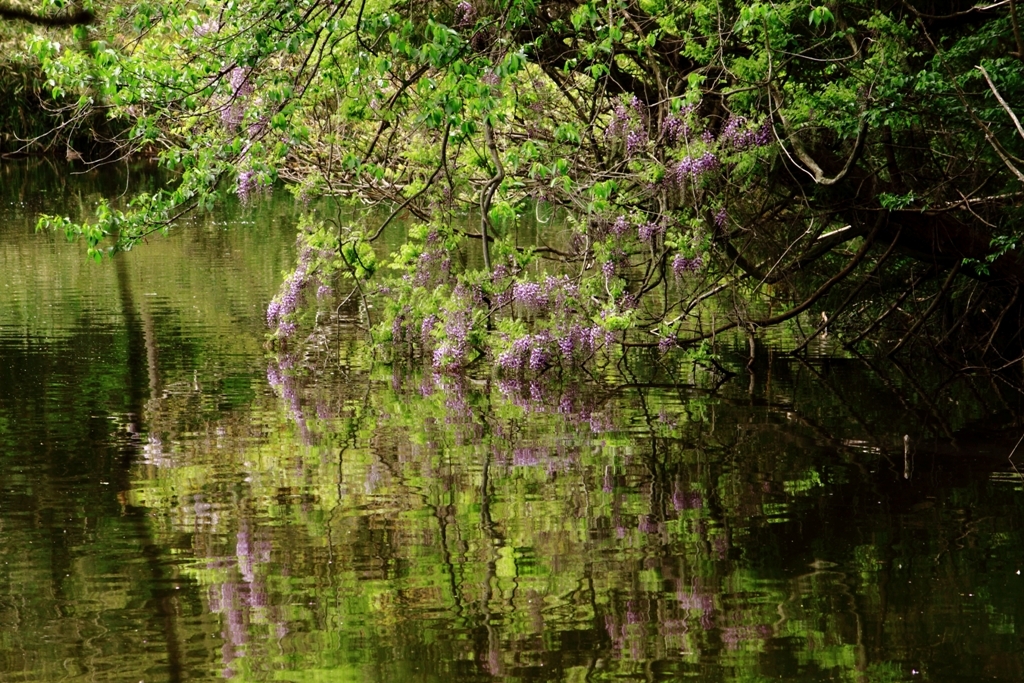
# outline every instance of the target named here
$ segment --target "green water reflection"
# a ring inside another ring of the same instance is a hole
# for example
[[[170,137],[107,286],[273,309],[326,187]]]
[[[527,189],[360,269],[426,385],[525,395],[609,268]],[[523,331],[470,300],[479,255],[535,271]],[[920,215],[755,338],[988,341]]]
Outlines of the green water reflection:
[[[138,180],[114,174],[72,178],[21,162],[0,167],[0,265],[4,274],[0,318],[0,680],[165,681],[202,679],[314,681],[639,680],[1021,680],[1024,676],[1024,490],[1007,456],[1020,436],[1021,394],[1005,383],[980,377],[951,381],[938,369],[877,366],[856,358],[806,362],[760,354],[752,372],[726,378],[649,355],[595,369],[605,382],[514,383],[484,377],[448,378],[368,363],[354,333],[341,331],[305,358],[266,354],[262,313],[292,258],[293,224],[288,203],[279,199],[249,210],[231,206],[109,264],[88,264],[78,248],[30,231],[36,210],[56,204],[75,210]]]

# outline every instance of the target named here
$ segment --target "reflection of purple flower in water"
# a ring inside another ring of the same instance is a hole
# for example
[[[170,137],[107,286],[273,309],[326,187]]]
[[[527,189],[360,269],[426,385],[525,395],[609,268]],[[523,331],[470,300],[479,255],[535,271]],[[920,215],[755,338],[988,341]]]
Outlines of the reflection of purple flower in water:
[[[534,466],[539,464],[540,460],[535,451],[535,449],[529,448],[516,448],[513,454],[513,466]]]
[[[371,465],[366,475],[366,479],[364,483],[364,488],[367,495],[373,495],[379,487],[383,477],[383,473],[379,463],[375,460]]]
[[[638,525],[638,529],[641,533],[650,534],[657,533],[659,526],[658,522],[650,515],[640,515]]]
[[[701,611],[700,622],[701,628],[705,630],[710,630],[714,625],[714,595],[699,592],[696,581],[695,580],[688,591],[679,590],[676,596],[681,610],[688,611]]]
[[[299,429],[303,442],[309,444],[312,440],[303,412],[299,395],[295,385],[295,378],[283,371],[294,363],[294,359],[286,355],[276,363],[272,361],[268,366],[267,373],[268,382],[288,403],[292,417]]]
[[[423,344],[427,344],[430,340],[432,331],[433,331],[438,321],[437,316],[431,314],[425,317],[421,325],[421,339]]]
[[[680,511],[690,509],[699,509],[703,507],[703,500],[701,494],[697,492],[685,492],[677,483],[673,487],[672,500],[673,506],[676,511]]]
[[[752,641],[757,641],[766,639],[771,637],[772,631],[771,626],[767,625],[751,626],[743,625],[725,627],[720,630],[720,637],[727,650],[734,651],[739,650],[741,643]]]

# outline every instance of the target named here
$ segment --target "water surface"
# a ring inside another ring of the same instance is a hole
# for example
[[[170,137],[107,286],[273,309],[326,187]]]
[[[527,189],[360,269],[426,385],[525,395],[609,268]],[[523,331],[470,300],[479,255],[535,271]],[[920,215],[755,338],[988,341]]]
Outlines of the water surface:
[[[750,374],[743,356],[721,349],[730,378],[650,354],[593,368],[604,381],[522,382],[432,376],[417,367],[373,364],[350,327],[301,358],[265,349],[264,309],[294,257],[294,209],[281,197],[249,209],[231,205],[103,265],[88,262],[81,248],[32,230],[38,211],[88,212],[100,196],[117,197],[127,184],[159,182],[143,171],[73,176],[39,161],[0,164],[0,681],[174,681],[222,678],[237,681],[440,681],[763,680],[940,681],[1024,678],[1024,482],[1007,457],[1023,432],[1021,392],[997,378],[950,379],[940,368],[884,365],[860,358],[795,360],[761,350]]]

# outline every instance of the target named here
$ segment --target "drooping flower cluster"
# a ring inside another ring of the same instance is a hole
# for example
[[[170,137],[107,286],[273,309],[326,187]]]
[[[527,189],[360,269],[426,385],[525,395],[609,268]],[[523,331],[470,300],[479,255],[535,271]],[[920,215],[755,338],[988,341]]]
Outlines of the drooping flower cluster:
[[[602,273],[606,281],[610,279],[615,275],[617,268],[616,261],[610,258],[602,263]]]
[[[647,222],[638,227],[638,236],[641,241],[649,244],[657,236],[664,234],[665,230],[665,225],[662,223]]]
[[[660,353],[664,354],[666,353],[677,345],[677,336],[674,334],[664,334],[659,340],[658,348]]]
[[[619,103],[613,107],[612,114],[612,120],[605,132],[606,137],[611,138],[620,136],[626,133],[630,129],[631,113],[623,104]]]
[[[535,334],[527,334],[517,338],[496,358],[499,368],[509,374],[519,374],[525,371],[539,372],[558,361],[566,365],[571,366],[593,354],[599,347],[605,336],[604,330],[597,325],[586,326],[574,324],[566,328],[557,330],[545,329]]]
[[[231,90],[231,94],[228,101],[221,110],[221,120],[223,125],[230,130],[237,128],[244,118],[246,102],[254,90],[250,71],[235,65],[228,74],[228,80]]]
[[[237,66],[230,71],[229,82],[232,90],[232,94],[236,97],[247,97],[251,95],[253,91],[253,85],[250,78],[250,71]]]
[[[627,156],[632,157],[637,155],[643,151],[646,146],[648,141],[648,137],[645,129],[641,128],[636,128],[627,133],[626,142]]]
[[[421,340],[424,345],[428,344],[430,340],[433,331],[438,322],[437,316],[430,314],[424,318],[421,324]]]
[[[257,172],[252,170],[245,170],[238,173],[236,188],[236,195],[243,204],[247,204],[259,196],[265,193],[269,188],[262,180]]]
[[[630,99],[630,108],[641,122],[646,122],[648,118],[649,114],[647,106],[635,95]]]
[[[480,303],[478,291],[470,291],[464,287],[457,287],[451,297],[451,304],[444,310],[443,323],[440,329],[440,340],[432,355],[432,365],[436,371],[448,372],[462,369],[469,360],[470,338],[474,323],[474,313]],[[437,322],[433,322],[431,329],[436,328]]]
[[[546,290],[540,283],[528,281],[517,282],[513,285],[512,294],[513,301],[528,310],[538,311],[546,309],[549,303],[548,295]]]
[[[541,282],[523,281],[516,282],[513,286],[512,291],[513,301],[524,309],[535,312],[542,312],[553,306],[562,308],[571,300],[576,299],[579,295],[579,290],[576,284],[565,275],[560,277],[548,276]]]
[[[612,119],[605,131],[606,139],[625,139],[627,157],[633,157],[643,152],[649,144],[649,114],[647,106],[638,98],[634,96],[631,100],[628,107],[619,102],[612,108]]]
[[[683,158],[676,167],[674,172],[675,178],[677,183],[682,184],[686,181],[692,179],[696,179],[709,172],[718,169],[721,165],[717,156],[712,151],[707,151],[695,159],[689,156]]]
[[[196,38],[212,34],[216,34],[219,33],[222,27],[222,23],[216,18],[211,18],[193,28],[193,34]]]
[[[681,254],[677,254],[674,258],[672,264],[673,273],[677,279],[680,278],[688,272],[697,272],[703,267],[703,260],[699,255],[692,258],[685,257]]]
[[[619,215],[611,225],[610,230],[612,234],[621,237],[627,234],[630,230],[630,223],[625,216]]]
[[[538,354],[543,352],[543,348],[550,340],[546,337],[539,335],[525,335],[515,340],[509,348],[500,354],[497,359],[498,366],[506,372],[519,373],[524,369],[528,360],[533,354],[534,347],[538,349]]]
[[[425,247],[418,258],[412,280],[415,286],[427,286],[447,277],[451,268],[451,260],[449,251],[445,249],[442,239],[435,230],[428,234]]]
[[[745,117],[733,117],[729,119],[722,131],[720,139],[730,143],[735,149],[740,151],[756,147],[762,147],[771,143],[774,137],[770,121],[766,120],[761,126],[755,129],[751,127]]]
[[[716,227],[721,228],[725,226],[728,218],[728,214],[726,209],[722,206],[715,214],[713,218]]]
[[[469,2],[463,0],[456,5],[454,12],[455,27],[466,27],[471,25],[475,22],[477,15],[477,9]]]
[[[671,146],[677,144],[678,142],[687,138],[689,133],[689,127],[685,120],[675,115],[670,115],[662,121],[661,134],[665,143]]]
[[[270,303],[267,308],[266,319],[268,327],[276,329],[277,336],[283,338],[291,337],[296,332],[296,325],[289,317],[297,311],[303,302],[305,291],[316,280],[312,275],[311,270],[315,253],[313,249],[307,248],[302,250],[297,267],[284,282],[279,293]],[[320,288],[326,285],[318,282],[318,294]]]

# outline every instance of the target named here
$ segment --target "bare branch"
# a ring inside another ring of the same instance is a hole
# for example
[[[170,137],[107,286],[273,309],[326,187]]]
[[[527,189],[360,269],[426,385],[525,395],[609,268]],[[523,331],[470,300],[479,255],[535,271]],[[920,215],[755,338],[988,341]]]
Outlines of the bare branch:
[[[980,65],[976,67],[984,76],[990,88],[997,100],[1013,121],[1020,136],[1024,139],[1024,128],[1015,114],[998,91],[988,72]]]

